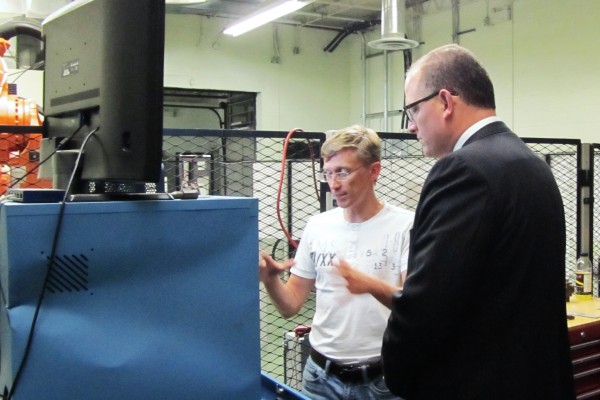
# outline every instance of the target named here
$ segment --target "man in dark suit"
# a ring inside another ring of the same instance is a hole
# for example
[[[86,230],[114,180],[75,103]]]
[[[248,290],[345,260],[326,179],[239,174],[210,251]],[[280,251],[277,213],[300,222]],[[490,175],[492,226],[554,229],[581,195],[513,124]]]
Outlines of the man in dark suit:
[[[565,299],[565,226],[562,200],[550,168],[496,117],[493,87],[487,73],[469,51],[457,45],[448,45],[434,50],[417,61],[408,72],[405,85],[409,129],[422,143],[424,155],[438,158],[423,187],[411,235],[407,280],[402,290],[395,293],[382,348],[384,376],[392,392],[408,400],[518,400],[522,399],[559,400],[574,399],[572,368],[569,354]]]

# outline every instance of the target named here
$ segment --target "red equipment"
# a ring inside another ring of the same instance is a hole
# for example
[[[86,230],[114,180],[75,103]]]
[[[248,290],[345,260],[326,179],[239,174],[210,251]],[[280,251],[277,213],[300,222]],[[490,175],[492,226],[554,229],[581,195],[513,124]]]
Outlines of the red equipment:
[[[3,132],[0,128],[0,195],[3,195],[19,176],[14,176],[17,168],[24,168],[26,176],[19,182],[18,187],[25,188],[52,188],[51,180],[39,179],[36,171],[39,165],[39,151],[42,135],[38,133],[11,133]],[[38,113],[37,104],[33,100],[25,99],[9,93],[8,74],[8,69],[2,57],[11,44],[5,39],[0,37],[0,126],[42,126],[43,117]]]

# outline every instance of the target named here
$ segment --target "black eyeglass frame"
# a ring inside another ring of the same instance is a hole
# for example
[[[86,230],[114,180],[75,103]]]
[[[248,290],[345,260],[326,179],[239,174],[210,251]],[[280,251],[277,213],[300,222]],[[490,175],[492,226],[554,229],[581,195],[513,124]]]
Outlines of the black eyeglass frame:
[[[408,111],[416,106],[435,97],[439,94],[442,89],[440,89],[435,92],[405,106],[401,111],[406,114],[407,117],[409,121],[413,121],[412,113]],[[450,94],[453,96],[458,96],[458,94],[450,90]]]
[[[422,103],[431,99],[435,97],[439,94],[439,90],[435,92],[405,106],[402,110],[403,113],[405,113],[409,121],[413,121],[413,118],[409,110]]]

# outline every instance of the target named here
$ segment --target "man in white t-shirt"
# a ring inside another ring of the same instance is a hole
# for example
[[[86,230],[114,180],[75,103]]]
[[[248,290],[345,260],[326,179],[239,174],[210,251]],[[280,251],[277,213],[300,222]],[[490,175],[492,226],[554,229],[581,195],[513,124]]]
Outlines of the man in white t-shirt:
[[[390,393],[383,379],[381,364],[381,343],[389,314],[393,293],[401,288],[406,272],[410,234],[414,213],[385,203],[377,198],[374,188],[381,170],[381,140],[373,130],[357,125],[338,131],[323,143],[321,154],[324,160],[323,180],[327,181],[339,207],[310,218],[306,226],[294,259],[280,264],[262,251],[259,265],[260,277],[277,309],[287,319],[299,312],[314,286],[316,290],[316,309],[310,334],[311,352],[304,370],[302,386],[303,393],[315,400],[399,399]],[[291,273],[287,282],[281,281],[279,274],[289,269]]]

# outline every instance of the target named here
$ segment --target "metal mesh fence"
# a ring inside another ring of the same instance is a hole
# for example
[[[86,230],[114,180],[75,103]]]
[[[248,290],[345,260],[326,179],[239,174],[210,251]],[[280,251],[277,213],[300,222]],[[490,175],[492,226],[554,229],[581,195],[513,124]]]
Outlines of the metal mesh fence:
[[[579,140],[558,140],[524,139],[533,151],[545,160],[550,166],[556,180],[563,199],[566,227],[566,251],[565,255],[566,265],[565,275],[568,282],[575,286],[575,267],[577,256],[578,243],[579,237],[578,232],[579,228],[577,215],[579,198],[577,177],[579,161]]]
[[[202,194],[233,196],[252,196],[259,199],[259,247],[272,255],[275,259],[283,261],[293,256],[293,248],[283,230],[282,225],[293,240],[299,240],[308,217],[321,212],[321,186],[316,176],[320,168],[318,153],[319,144],[326,138],[324,133],[297,133],[290,139],[285,165],[285,173],[280,187],[283,151],[286,133],[276,132],[166,130],[163,145],[166,185],[170,192],[197,184]],[[285,373],[283,358],[284,335],[300,325],[309,325],[314,312],[314,294],[310,295],[308,301],[298,315],[288,320],[281,318],[265,292],[261,287],[260,299],[261,353],[261,369],[275,378],[283,381]],[[186,167],[181,160],[193,155],[205,157],[199,160],[210,160],[201,176],[190,173],[194,166]]]
[[[170,192],[188,189],[198,189],[201,195],[250,196],[259,198],[259,247],[278,260],[284,260],[293,256],[294,247],[290,242],[283,228],[293,240],[299,240],[309,217],[331,207],[326,185],[319,182],[316,175],[322,164],[319,155],[320,146],[325,139],[325,133],[297,132],[290,138],[285,164],[285,172],[282,176],[282,156],[287,132],[215,130],[165,129],[163,151],[165,190]],[[416,208],[422,186],[435,160],[422,157],[421,147],[414,135],[385,133],[380,133],[382,140],[382,173],[375,190],[381,199],[411,210]],[[299,314],[287,320],[279,316],[264,290],[260,287],[261,366],[263,371],[295,388],[299,388],[301,364],[304,357],[298,357],[291,352],[305,350],[304,343],[290,335],[298,325],[310,325],[314,311],[315,300],[313,292]],[[577,191],[578,141],[525,139],[529,146],[551,166],[563,197],[567,226],[566,273],[569,278],[573,277],[578,238],[577,210],[578,196]],[[15,162],[14,166],[3,166],[2,178],[8,187],[27,172]],[[600,239],[600,223],[596,217],[594,237]],[[600,149],[596,146],[594,160],[597,167],[600,160]],[[593,241],[596,258],[600,254],[599,241]],[[595,184],[596,198],[599,185]],[[597,276],[595,282],[597,294]]]
[[[0,130],[0,195],[4,195],[10,187],[29,188],[52,188],[52,181],[45,179],[39,179],[37,172],[40,160],[40,143],[42,139],[42,135],[38,133],[9,133],[19,130],[16,128],[27,128],[19,126],[8,126]],[[31,127],[34,129],[39,129],[39,127]],[[22,129],[23,132],[28,130]]]
[[[593,144],[593,150],[592,171],[593,173],[592,190],[592,199],[591,203],[592,209],[592,252],[593,262],[594,288],[593,292],[595,296],[600,296],[599,278],[600,272],[600,206],[595,203],[594,199],[600,199],[600,144]]]
[[[204,193],[216,195],[236,195],[259,197],[259,228],[260,248],[270,253],[279,261],[293,256],[293,249],[281,227],[283,225],[293,239],[298,240],[309,217],[328,208],[327,187],[318,182],[314,174],[320,170],[319,148],[326,135],[320,133],[295,133],[290,141],[285,164],[286,170],[280,187],[282,156],[286,132],[213,131],[166,131],[164,148],[165,158],[165,171],[169,190],[175,190],[184,179],[176,177],[185,170],[177,166],[183,153],[201,155],[211,160],[204,175],[211,176],[210,180],[199,181],[206,187]],[[381,199],[412,210],[416,207],[424,181],[435,160],[421,156],[421,146],[413,135],[380,133],[382,140],[383,171],[375,189]],[[262,369],[277,379],[285,380],[292,387],[299,388],[302,357],[298,357],[293,351],[301,351],[303,342],[290,334],[297,326],[310,324],[314,311],[314,293],[298,315],[288,320],[283,319],[271,305],[267,295],[261,291],[261,355]],[[567,276],[572,277],[577,244],[577,141],[546,142],[527,140],[530,147],[551,166],[563,196],[567,226],[567,261]]]

